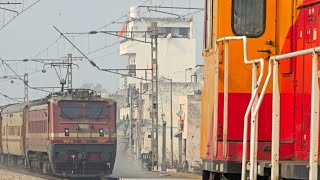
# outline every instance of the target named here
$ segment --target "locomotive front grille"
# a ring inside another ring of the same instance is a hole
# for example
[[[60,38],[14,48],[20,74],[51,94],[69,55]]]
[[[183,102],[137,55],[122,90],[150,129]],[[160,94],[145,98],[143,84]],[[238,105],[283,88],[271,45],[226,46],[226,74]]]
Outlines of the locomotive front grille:
[[[89,175],[102,175],[100,174],[106,175],[111,173],[112,171],[112,170],[109,164],[95,164],[86,163],[82,164],[76,164],[78,165],[72,164],[55,164],[54,166],[54,170],[56,174],[65,175],[84,175],[82,176]]]

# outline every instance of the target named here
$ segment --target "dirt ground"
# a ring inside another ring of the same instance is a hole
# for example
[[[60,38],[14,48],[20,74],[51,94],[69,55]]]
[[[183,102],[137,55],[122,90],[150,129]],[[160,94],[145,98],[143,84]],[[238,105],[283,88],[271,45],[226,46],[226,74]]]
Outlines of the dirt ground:
[[[46,180],[41,178],[40,178],[22,174],[13,172],[6,170],[0,169],[0,179],[3,180]]]

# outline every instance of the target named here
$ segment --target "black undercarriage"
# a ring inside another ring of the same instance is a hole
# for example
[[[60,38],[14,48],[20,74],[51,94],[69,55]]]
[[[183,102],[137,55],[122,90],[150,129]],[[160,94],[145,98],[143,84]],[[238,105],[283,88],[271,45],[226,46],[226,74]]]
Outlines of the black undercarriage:
[[[48,153],[44,152],[37,152],[29,151],[26,156],[20,156],[4,154],[1,154],[1,163],[7,166],[12,167],[23,167],[44,174],[60,177],[91,177],[104,176],[112,174],[113,169],[115,161],[116,153],[116,144],[76,144],[72,145],[68,144],[52,144],[54,145],[49,145],[49,149]],[[94,161],[85,155],[92,153],[99,154],[99,160]],[[63,159],[59,159],[58,154],[64,154]],[[68,156],[72,153],[71,158]]]
[[[202,180],[236,180],[241,179],[241,162],[224,161],[214,160],[203,160],[203,165]],[[285,180],[308,180],[309,170],[308,166],[308,162],[302,161],[280,161],[280,179]],[[266,180],[270,179],[271,171],[270,161],[258,161],[258,175],[257,179],[263,180],[266,179]],[[247,178],[249,174],[249,172],[247,169]],[[320,171],[320,167],[318,167],[318,171]]]

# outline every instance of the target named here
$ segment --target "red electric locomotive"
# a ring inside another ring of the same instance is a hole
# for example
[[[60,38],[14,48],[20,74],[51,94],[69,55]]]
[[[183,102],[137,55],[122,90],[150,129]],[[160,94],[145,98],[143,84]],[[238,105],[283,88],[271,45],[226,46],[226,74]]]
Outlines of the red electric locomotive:
[[[116,103],[112,100],[102,98],[96,95],[94,91],[80,89],[78,90],[67,90],[64,92],[54,93],[46,98],[26,103],[9,105],[1,108],[1,159],[2,163],[12,166],[20,165],[39,170],[46,174],[52,174],[57,176],[72,177],[93,177],[111,174],[115,163],[117,139],[116,136]]]

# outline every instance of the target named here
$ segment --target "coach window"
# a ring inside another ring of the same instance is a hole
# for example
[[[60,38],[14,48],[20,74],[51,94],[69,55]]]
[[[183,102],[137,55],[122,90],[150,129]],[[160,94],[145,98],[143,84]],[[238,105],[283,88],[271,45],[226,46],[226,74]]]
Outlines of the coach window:
[[[213,0],[206,0],[206,4],[205,7],[206,11],[205,18],[206,18],[205,25],[205,41],[204,39],[205,50],[209,50],[212,49],[212,44],[213,22],[212,18],[213,16]]]
[[[265,30],[266,24],[266,0],[233,0],[232,7],[232,29],[234,34],[240,36],[245,36],[253,38],[256,38],[262,36]]]

